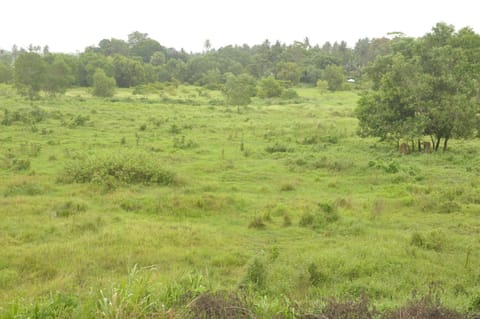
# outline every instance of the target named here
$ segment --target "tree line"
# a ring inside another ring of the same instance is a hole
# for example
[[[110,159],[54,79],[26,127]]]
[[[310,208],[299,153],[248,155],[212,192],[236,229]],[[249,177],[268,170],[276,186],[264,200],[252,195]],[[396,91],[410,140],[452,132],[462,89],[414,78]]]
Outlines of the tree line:
[[[14,47],[11,51],[0,51],[0,82],[12,82],[18,85],[21,93],[33,98],[40,90],[50,94],[61,94],[67,88],[73,86],[91,87],[94,83],[94,76],[97,71],[114,80],[117,87],[126,88],[150,83],[173,81],[202,86],[212,89],[218,89],[224,86],[230,74],[237,76],[246,74],[256,79],[272,77],[286,85],[296,85],[300,83],[315,85],[318,80],[328,81],[330,90],[340,90],[346,77],[361,78],[362,68],[379,56],[391,52],[391,41],[387,38],[359,40],[354,48],[349,48],[345,41],[312,46],[307,38],[287,45],[278,41],[272,44],[267,40],[258,45],[227,46],[212,50],[210,42],[206,40],[204,52],[192,53],[165,47],[145,33],[135,32],[128,35],[128,40],[114,39],[103,39],[95,46],[88,47],[78,55],[51,53],[47,47],[31,46],[27,49]]]

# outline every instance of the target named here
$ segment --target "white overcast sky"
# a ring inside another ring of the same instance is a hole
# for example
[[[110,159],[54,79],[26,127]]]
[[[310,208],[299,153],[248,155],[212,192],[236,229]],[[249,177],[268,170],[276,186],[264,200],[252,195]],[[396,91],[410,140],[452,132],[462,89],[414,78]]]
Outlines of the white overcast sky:
[[[301,41],[307,36],[312,44],[345,40],[352,48],[359,38],[381,37],[392,31],[399,31],[414,37],[423,36],[439,21],[452,24],[458,29],[468,26],[480,34],[480,2],[476,0],[397,0],[393,1],[387,0],[297,0],[293,1],[279,0],[133,0],[3,0],[0,6],[0,49],[10,49],[14,43],[21,47],[26,47],[30,44],[43,46],[48,44],[52,52],[82,52],[87,46],[96,45],[104,38],[127,39],[128,34],[134,31],[145,33],[165,46],[184,49],[189,52],[200,52],[207,38],[215,48],[231,44],[261,44],[266,38],[273,42],[277,40],[289,44],[296,40]]]

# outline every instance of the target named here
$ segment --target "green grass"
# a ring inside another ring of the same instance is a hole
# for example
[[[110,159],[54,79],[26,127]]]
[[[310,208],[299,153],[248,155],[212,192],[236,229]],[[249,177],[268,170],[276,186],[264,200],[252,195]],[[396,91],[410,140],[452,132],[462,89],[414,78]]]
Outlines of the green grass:
[[[292,101],[255,99],[250,106],[239,109],[222,106],[220,92],[182,86],[156,94],[132,95],[130,90],[120,90],[113,99],[94,99],[83,89],[70,90],[63,98],[36,100],[33,107],[3,86],[0,97],[0,122],[6,109],[25,115],[0,128],[0,317],[15,313],[27,314],[35,308],[67,317],[113,317],[120,313],[125,317],[154,313],[163,316],[169,307],[181,308],[199,294],[208,291],[250,289],[253,307],[260,316],[270,317],[277,313],[292,313],[295,304],[312,310],[326,298],[357,299],[365,293],[379,310],[404,305],[416,290],[421,296],[434,289],[447,307],[464,312],[480,310],[480,281],[480,181],[479,140],[452,141],[448,153],[400,155],[391,145],[357,137],[353,112],[358,97],[355,92],[319,93],[313,88],[298,88],[299,98]],[[141,273],[139,283],[128,282],[132,271]],[[122,302],[98,302],[122,297]],[[152,302],[147,308],[140,307],[146,299]],[[31,120],[41,110],[42,117]]]

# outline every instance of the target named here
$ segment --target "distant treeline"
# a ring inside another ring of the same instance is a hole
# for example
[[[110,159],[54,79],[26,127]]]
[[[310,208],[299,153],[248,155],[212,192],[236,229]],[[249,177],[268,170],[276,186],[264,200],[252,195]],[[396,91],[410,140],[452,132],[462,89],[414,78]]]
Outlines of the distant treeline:
[[[74,86],[92,86],[93,76],[97,69],[102,69],[106,75],[114,78],[118,87],[125,88],[153,82],[175,81],[203,86],[214,89],[225,83],[227,73],[238,75],[246,73],[258,79],[271,76],[294,85],[301,83],[315,84],[318,80],[325,79],[325,70],[331,65],[340,67],[345,76],[358,79],[362,76],[362,68],[378,56],[390,53],[392,49],[392,40],[387,38],[360,39],[353,48],[348,47],[346,42],[325,43],[321,46],[310,44],[308,38],[288,45],[278,41],[272,44],[267,40],[256,46],[228,46],[217,49],[211,49],[210,41],[206,41],[203,53],[192,53],[165,47],[145,33],[133,32],[126,41],[119,39],[102,39],[97,46],[88,47],[79,55],[51,53],[48,47],[31,46],[25,49],[14,46],[10,51],[0,51],[0,82],[14,82],[14,69],[19,57],[27,53],[38,55],[43,61],[29,62],[30,67],[38,67],[44,73],[50,68],[53,77],[63,77],[59,87]]]

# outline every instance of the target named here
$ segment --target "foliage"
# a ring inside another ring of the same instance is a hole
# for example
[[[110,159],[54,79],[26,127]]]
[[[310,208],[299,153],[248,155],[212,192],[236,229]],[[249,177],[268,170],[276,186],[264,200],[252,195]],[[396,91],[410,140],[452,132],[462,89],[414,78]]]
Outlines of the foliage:
[[[255,95],[255,81],[252,77],[247,74],[242,74],[238,76],[228,73],[226,76],[226,82],[223,89],[223,93],[225,97],[227,105],[241,106],[248,105],[251,101],[251,97]]]
[[[323,78],[327,81],[328,85],[328,89],[331,91],[338,91],[343,89],[346,80],[343,67],[336,65],[330,65],[325,69]]]
[[[144,66],[139,61],[119,55],[115,55],[113,58],[114,74],[115,80],[117,85],[124,88],[138,85],[145,82],[145,73]]]
[[[277,70],[276,77],[277,79],[287,81],[294,85],[298,84],[300,80],[302,73],[302,69],[294,62],[279,62],[277,65]]]
[[[96,183],[102,185],[106,183],[115,182],[122,184],[132,184],[139,183],[147,185],[158,184],[168,185],[176,182],[175,174],[167,170],[153,157],[147,153],[130,151],[132,152],[118,152],[115,154],[102,153],[100,152],[93,155],[85,155],[80,159],[70,163],[66,166],[61,180],[65,182],[86,183]]]
[[[385,57],[379,57],[367,71],[374,83],[374,91],[365,93],[358,103],[357,113],[360,129],[358,133],[362,136],[374,136],[386,139],[422,140],[424,135],[431,136],[434,150],[438,150],[442,139],[444,143],[443,150],[447,150],[447,143],[452,138],[467,138],[473,136],[479,123],[478,113],[480,104],[477,98],[479,77],[476,71],[480,69],[479,55],[480,37],[467,28],[455,33],[453,27],[440,22],[426,35],[421,39],[407,41],[398,39],[399,45],[394,46],[394,53]]]
[[[273,76],[269,76],[260,80],[258,84],[258,90],[257,95],[262,98],[268,98],[277,97],[281,96],[281,95],[283,91],[283,87],[280,81],[276,80]]]
[[[282,92],[281,97],[284,99],[295,99],[299,97],[298,92],[291,88],[287,89],[286,89]]]
[[[66,59],[63,55],[55,55],[52,62],[48,66],[48,70],[46,76],[46,81],[44,86],[44,90],[49,94],[53,96],[57,94],[61,94],[65,93],[66,89],[72,85],[74,81],[74,75],[73,77],[74,70],[72,70],[71,66],[67,64]]]
[[[238,294],[226,292],[217,292],[215,293],[206,293],[202,294],[193,300],[189,305],[189,310],[185,318],[210,318],[215,319],[240,318],[253,318],[254,316],[245,298]]]
[[[242,285],[252,285],[254,289],[262,290],[266,287],[267,281],[267,268],[266,261],[261,256],[255,256],[247,267],[246,273],[242,281]]]
[[[95,96],[102,97],[112,97],[114,94],[116,85],[115,80],[113,77],[108,77],[102,69],[97,69],[93,77],[93,90],[92,94]]]
[[[127,281],[118,285],[113,285],[111,289],[107,290],[100,290],[98,298],[96,313],[97,318],[113,319],[120,318],[149,318],[153,316],[159,316],[161,312],[161,306],[151,290],[150,277],[148,270],[140,268],[136,263],[129,271]]]
[[[31,100],[37,98],[40,91],[41,91],[46,80],[46,75],[47,65],[40,55],[33,53],[23,53],[16,59],[14,68],[15,86],[20,94],[27,97]]]
[[[12,81],[13,77],[13,71],[12,67],[8,64],[1,61],[0,62],[0,83],[9,83]]]
[[[316,83],[316,87],[318,88],[321,93],[327,92],[328,88],[328,82],[324,80],[318,80]]]

